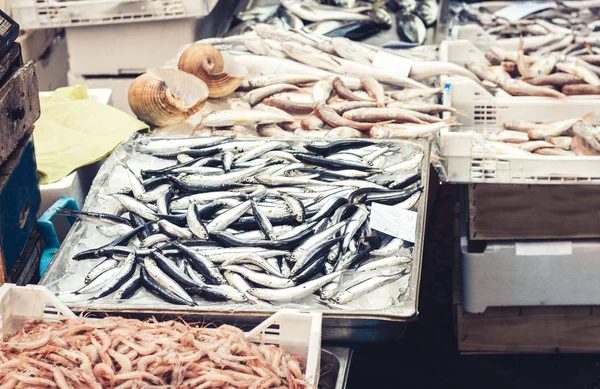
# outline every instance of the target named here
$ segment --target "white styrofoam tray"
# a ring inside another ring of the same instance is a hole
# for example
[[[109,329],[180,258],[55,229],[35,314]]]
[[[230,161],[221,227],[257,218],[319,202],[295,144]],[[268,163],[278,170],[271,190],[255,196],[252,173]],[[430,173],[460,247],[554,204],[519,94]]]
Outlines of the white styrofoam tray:
[[[82,75],[69,72],[68,75],[68,81],[70,86],[77,85],[87,85],[90,90],[100,88],[110,89],[112,92],[111,98],[112,100],[111,105],[116,108],[122,111],[133,115],[128,103],[128,90],[130,85],[137,76],[125,77],[86,77]]]
[[[57,27],[65,27],[122,23],[128,23],[152,20],[163,20],[204,16],[213,8],[217,0],[96,0],[12,0],[12,9],[13,17],[23,29],[31,29]]]
[[[307,360],[306,378],[309,383],[316,386],[318,382],[320,364],[322,316],[320,312],[302,312],[292,309],[281,309],[246,334],[247,338],[254,343],[262,342],[279,346],[287,353],[300,355]],[[61,301],[44,287],[35,285],[19,286],[12,284],[5,284],[0,287],[0,333],[3,337],[14,333],[19,330],[23,321],[30,319],[53,321],[76,316]]]
[[[555,306],[576,305],[600,305],[600,296],[598,292],[598,280],[600,276],[600,262],[597,257],[600,250],[600,240],[579,240],[511,241],[488,241],[484,252],[469,252],[465,207],[463,203],[461,213],[461,233],[460,238],[462,269],[462,302],[464,311],[472,313],[482,313],[489,307],[512,306],[530,306],[551,305]]]

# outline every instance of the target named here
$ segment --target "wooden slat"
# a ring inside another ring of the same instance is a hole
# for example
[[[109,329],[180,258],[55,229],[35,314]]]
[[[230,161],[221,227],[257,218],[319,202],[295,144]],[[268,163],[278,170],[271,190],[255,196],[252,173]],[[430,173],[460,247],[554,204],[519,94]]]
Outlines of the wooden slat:
[[[520,316],[535,316],[539,317],[548,316],[553,316],[557,317],[564,316],[588,316],[592,315],[592,307],[588,306],[530,306],[526,307],[521,307],[520,312]]]
[[[12,74],[5,84],[0,87],[0,125],[0,164],[2,164],[14,150],[21,139],[32,129],[35,122],[40,117],[40,110],[38,90],[35,72],[35,68],[33,62],[29,62],[21,67]]]
[[[481,314],[465,314],[460,305],[455,305],[456,312],[458,349],[464,353],[595,353],[600,352],[600,318],[592,315],[568,315],[568,309],[564,315],[540,315],[516,316],[512,314],[489,316],[485,313]]]
[[[600,187],[593,185],[512,185],[478,184],[469,186],[469,237],[474,240],[491,240],[592,238],[600,237]]]
[[[21,48],[19,44],[15,43],[8,51],[3,57],[0,57],[0,80],[5,81],[5,77],[6,78],[19,67],[22,65],[21,52]],[[0,82],[0,86],[2,86],[4,82]]]

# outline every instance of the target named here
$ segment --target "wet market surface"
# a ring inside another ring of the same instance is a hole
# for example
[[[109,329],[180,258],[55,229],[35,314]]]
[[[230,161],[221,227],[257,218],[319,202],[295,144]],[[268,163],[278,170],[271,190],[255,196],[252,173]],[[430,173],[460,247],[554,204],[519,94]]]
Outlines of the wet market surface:
[[[591,389],[600,388],[600,355],[476,355],[462,356],[458,354],[454,332],[452,298],[453,238],[453,214],[458,194],[457,187],[445,186],[438,197],[430,199],[431,214],[437,217],[429,219],[426,233],[419,310],[419,320],[409,324],[399,340],[382,344],[362,345],[356,349],[353,357],[347,389],[384,388],[408,388],[515,389],[556,388]]]

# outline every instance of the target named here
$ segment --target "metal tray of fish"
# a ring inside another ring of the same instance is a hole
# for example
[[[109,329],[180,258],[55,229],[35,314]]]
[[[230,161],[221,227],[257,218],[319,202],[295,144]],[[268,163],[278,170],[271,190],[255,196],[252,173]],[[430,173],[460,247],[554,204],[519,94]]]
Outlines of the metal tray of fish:
[[[84,211],[116,215],[120,209],[119,202],[142,214],[140,225],[106,225],[85,217],[74,225],[40,282],[60,297],[74,312],[111,312],[120,314],[204,315],[225,320],[250,321],[266,316],[283,307],[322,311],[327,326],[340,329],[328,339],[347,340],[356,326],[372,326],[381,321],[400,322],[416,317],[427,200],[430,142],[390,140],[287,140],[267,141],[258,139],[145,137],[136,134],[116,150],[106,161],[95,180],[85,203]],[[374,201],[416,211],[415,245],[371,229],[371,214],[366,207]],[[178,176],[169,173],[169,191],[160,195],[161,185],[140,195],[126,192],[140,189],[137,173],[172,169],[176,163]],[[294,204],[286,204],[285,223],[278,219],[275,202],[282,197],[290,201],[283,188],[290,188],[290,194],[305,199],[300,216]],[[161,151],[150,155],[148,145],[167,144],[167,148],[189,141],[204,144],[183,150],[179,145],[169,152]],[[173,187],[178,188],[179,194],[161,214],[161,202],[152,202],[150,198],[170,193]],[[115,265],[102,272],[103,282],[89,272],[108,257]],[[187,305],[178,283],[188,283],[191,278],[196,285],[189,293],[194,299]],[[340,174],[364,175],[360,164],[385,186]],[[324,251],[329,255],[339,243],[342,255],[332,256],[332,269],[322,260],[316,266]],[[210,221],[202,219],[201,209],[221,207]],[[156,280],[162,281],[166,271],[169,275],[168,292],[157,290]],[[229,283],[239,285],[235,279],[247,281],[238,292],[223,280],[223,276],[230,278]],[[206,202],[197,197],[190,200],[188,190],[214,199]],[[212,271],[195,256],[194,251],[214,264]],[[127,282],[116,289],[110,281],[120,279],[125,273]],[[341,222],[331,221],[343,204],[352,213],[338,212]],[[242,191],[242,200],[232,201],[231,191]],[[190,166],[201,160],[211,160],[210,166]],[[323,185],[338,187],[325,196]],[[216,175],[217,164],[230,172]],[[313,235],[319,244],[314,247],[307,243]],[[353,154],[358,160],[349,160],[339,154]],[[140,202],[132,196],[149,201],[138,210]],[[279,175],[281,167],[291,171],[289,175]],[[244,175],[228,181],[236,171]],[[339,282],[330,290],[324,290],[333,281]],[[208,150],[218,145],[218,155]],[[359,226],[350,225],[351,220],[360,220]],[[302,162],[283,161],[298,157]],[[192,257],[177,259],[184,252]],[[365,340],[378,338],[370,333]],[[347,234],[337,236],[342,227]],[[266,218],[276,226],[265,225]],[[178,280],[172,289],[172,276]],[[278,261],[271,260],[272,256],[281,256]],[[211,234],[205,238],[202,228]],[[209,301],[217,297],[226,301]],[[317,190],[323,191],[310,200]],[[306,150],[318,150],[315,155]]]

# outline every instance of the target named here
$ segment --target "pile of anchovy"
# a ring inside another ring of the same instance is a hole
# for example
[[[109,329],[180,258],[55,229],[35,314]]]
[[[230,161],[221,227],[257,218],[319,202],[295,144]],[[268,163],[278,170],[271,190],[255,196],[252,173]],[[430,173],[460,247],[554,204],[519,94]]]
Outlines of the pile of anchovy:
[[[166,168],[133,171],[126,165],[116,166],[126,172],[130,186],[112,195],[122,206],[113,214],[63,210],[63,214],[96,223],[101,234],[117,238],[108,244],[76,253],[72,259],[78,261],[103,259],[85,276],[85,285],[72,293],[94,300],[113,294],[116,301],[132,298],[141,287],[169,303],[196,305],[196,296],[206,300],[259,303],[297,301],[318,292],[322,303],[331,306],[348,303],[385,285],[409,276],[412,257],[412,244],[380,233],[370,228],[370,209],[373,202],[409,209],[416,209],[422,194],[420,169],[424,156],[423,148],[417,143],[351,139],[315,143],[266,140],[239,140],[229,137],[202,137],[176,138],[146,137],[135,148],[141,153],[172,161]],[[352,272],[352,282],[347,282],[347,274]]]

